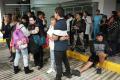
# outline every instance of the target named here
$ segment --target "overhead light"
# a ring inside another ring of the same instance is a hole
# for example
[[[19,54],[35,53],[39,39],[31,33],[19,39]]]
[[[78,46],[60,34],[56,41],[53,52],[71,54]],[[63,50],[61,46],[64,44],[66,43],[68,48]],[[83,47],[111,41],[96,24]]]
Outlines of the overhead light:
[[[24,2],[27,0],[22,0]]]
[[[4,4],[7,6],[20,6],[24,5],[25,6],[29,6],[31,4]]]

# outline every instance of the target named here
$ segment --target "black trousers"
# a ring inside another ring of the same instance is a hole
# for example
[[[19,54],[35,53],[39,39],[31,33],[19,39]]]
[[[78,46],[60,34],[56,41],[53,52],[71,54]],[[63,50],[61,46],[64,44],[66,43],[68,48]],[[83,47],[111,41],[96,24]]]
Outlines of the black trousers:
[[[39,51],[35,53],[33,53],[34,61],[35,66],[38,66],[43,67],[43,50],[42,46],[40,46]]]
[[[84,35],[84,44],[85,48],[87,48],[89,43],[89,35],[85,34]]]
[[[117,52],[117,44],[119,44],[115,41],[108,41],[109,44],[112,50],[112,54],[110,55],[115,55]]]
[[[62,51],[54,51],[55,58],[56,68],[57,72],[56,77],[57,77],[61,78],[62,76],[63,69],[62,66],[62,61],[64,63],[66,70],[66,71],[69,75],[70,71],[70,67],[66,53],[66,51],[60,52]]]
[[[7,38],[6,41],[6,43],[10,51],[10,44],[11,38]],[[11,50],[10,52],[10,57],[14,58],[13,57],[14,54]]]

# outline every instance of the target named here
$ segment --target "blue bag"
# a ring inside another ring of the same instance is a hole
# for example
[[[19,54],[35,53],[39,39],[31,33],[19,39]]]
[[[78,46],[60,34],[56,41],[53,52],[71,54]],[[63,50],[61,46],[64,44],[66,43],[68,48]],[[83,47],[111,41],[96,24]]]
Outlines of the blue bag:
[[[45,44],[46,44],[46,40],[45,36],[34,35],[33,38],[34,42],[38,45],[41,46]]]

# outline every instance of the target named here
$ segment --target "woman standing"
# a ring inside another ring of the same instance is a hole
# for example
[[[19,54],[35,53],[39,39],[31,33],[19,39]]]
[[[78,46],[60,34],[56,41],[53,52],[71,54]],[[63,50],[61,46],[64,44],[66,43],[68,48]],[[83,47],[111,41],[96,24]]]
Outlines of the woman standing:
[[[17,19],[17,22],[15,26],[15,28],[12,35],[13,46],[16,50],[16,54],[14,62],[14,73],[17,74],[20,70],[18,66],[19,64],[20,55],[22,54],[23,58],[24,68],[25,74],[31,73],[34,71],[29,69],[28,60],[28,47],[27,49],[28,45],[28,41],[29,43],[28,36],[30,35],[28,30],[27,30],[23,24],[21,24]]]
[[[87,11],[86,10],[83,14],[83,19],[85,20],[86,26],[84,38],[85,38],[85,43],[86,49],[88,47],[89,41],[90,39],[91,41],[91,32],[92,22],[91,15],[90,17]]]
[[[10,46],[11,34],[11,28],[10,24],[11,20],[10,22],[10,16],[6,14],[5,16],[4,14],[3,20],[1,32],[3,33],[3,39],[6,39],[6,42],[8,46],[9,50],[10,50]],[[12,52],[10,51],[10,58],[12,58]]]
[[[32,53],[34,58],[34,62],[35,66],[39,67],[38,68],[38,70],[42,68],[43,66],[43,50],[42,46],[39,45],[39,43],[37,43],[36,39],[37,41],[39,36],[40,38],[40,30],[38,26],[36,24],[36,17],[32,16],[30,17],[29,18],[29,25],[28,30],[29,28],[30,34],[31,34],[29,38],[30,40],[29,45],[29,49],[31,53]]]

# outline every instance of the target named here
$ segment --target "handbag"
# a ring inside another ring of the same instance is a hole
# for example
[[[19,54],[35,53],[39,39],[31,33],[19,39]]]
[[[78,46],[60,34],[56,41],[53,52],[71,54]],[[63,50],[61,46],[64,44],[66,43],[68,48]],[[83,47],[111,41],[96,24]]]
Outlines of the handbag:
[[[40,46],[44,45],[46,43],[46,39],[45,36],[34,35],[33,38],[33,39],[35,43],[36,44]]]

